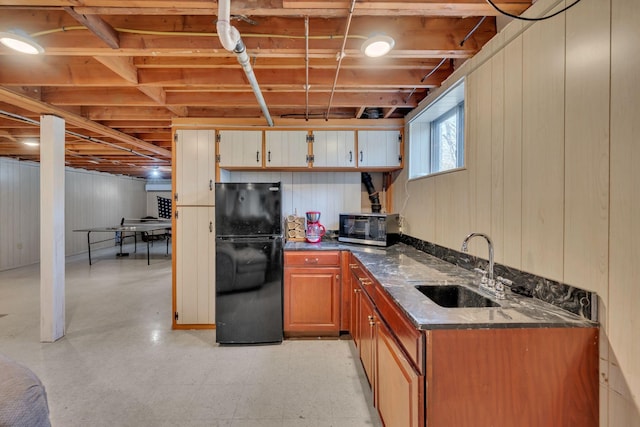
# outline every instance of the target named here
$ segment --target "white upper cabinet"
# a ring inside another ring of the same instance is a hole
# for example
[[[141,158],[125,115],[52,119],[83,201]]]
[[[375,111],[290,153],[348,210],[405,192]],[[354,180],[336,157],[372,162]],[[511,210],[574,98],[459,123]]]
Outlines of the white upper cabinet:
[[[241,130],[220,130],[218,136],[219,143],[218,146],[218,159],[219,167],[224,168],[258,168],[262,167],[262,131]]]
[[[306,168],[308,165],[308,154],[307,131],[287,131],[265,130],[266,144],[266,151],[265,164],[267,168],[272,167],[302,167]]]
[[[326,167],[355,167],[355,160],[356,156],[355,149],[355,131],[336,131],[313,131],[313,166],[317,168]]]
[[[215,178],[215,130],[177,130],[175,144],[175,205],[213,206],[215,202],[214,188]]]
[[[390,131],[376,130],[369,131],[361,130],[358,133],[358,165],[360,168],[373,167],[400,167],[402,163],[401,150],[401,135],[400,131],[394,130]]]

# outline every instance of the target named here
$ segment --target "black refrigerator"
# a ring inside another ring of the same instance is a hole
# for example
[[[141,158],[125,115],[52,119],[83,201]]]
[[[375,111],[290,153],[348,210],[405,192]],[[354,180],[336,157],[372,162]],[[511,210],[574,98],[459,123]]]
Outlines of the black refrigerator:
[[[216,342],[223,344],[248,344],[281,343],[283,338],[283,304],[282,300],[283,280],[283,242],[281,202],[282,198],[281,183],[217,183],[215,191],[216,269]]]

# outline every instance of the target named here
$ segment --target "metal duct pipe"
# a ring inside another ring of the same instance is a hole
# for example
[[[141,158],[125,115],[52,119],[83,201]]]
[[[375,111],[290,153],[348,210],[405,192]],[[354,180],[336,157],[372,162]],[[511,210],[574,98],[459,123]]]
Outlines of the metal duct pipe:
[[[237,29],[230,24],[230,0],[219,0],[218,19],[216,23],[217,33],[222,44],[225,49],[236,54],[238,61],[242,67],[255,95],[264,116],[269,126],[273,126],[274,124],[252,68],[248,54],[246,52],[246,48]]]
[[[361,175],[361,180],[365,187],[369,195],[369,198],[371,202],[372,213],[377,213],[381,212],[381,204],[379,198],[379,193],[376,191],[372,182],[372,178],[370,174],[364,171]]]

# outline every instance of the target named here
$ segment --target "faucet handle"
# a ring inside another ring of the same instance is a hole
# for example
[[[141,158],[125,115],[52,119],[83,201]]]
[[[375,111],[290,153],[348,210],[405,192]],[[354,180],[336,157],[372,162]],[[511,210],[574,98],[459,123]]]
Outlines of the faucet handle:
[[[481,284],[484,285],[488,283],[487,271],[483,270],[479,268],[474,268],[474,271],[479,273],[482,274],[480,281]]]
[[[500,276],[499,275],[496,279],[496,281],[502,283],[502,284],[510,287],[513,285],[513,281],[510,280]]]
[[[495,295],[497,299],[505,299],[504,284],[503,282],[499,280],[495,280]]]

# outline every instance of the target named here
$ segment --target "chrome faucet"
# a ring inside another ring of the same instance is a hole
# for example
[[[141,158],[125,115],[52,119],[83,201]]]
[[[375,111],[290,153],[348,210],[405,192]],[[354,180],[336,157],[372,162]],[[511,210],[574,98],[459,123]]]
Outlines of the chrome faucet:
[[[504,284],[499,279],[496,283],[494,279],[494,249],[492,241],[490,237],[483,233],[477,233],[473,232],[466,236],[462,244],[461,251],[464,252],[468,252],[468,242],[474,237],[483,237],[488,243],[489,260],[488,271],[486,272],[488,275],[488,282],[484,276],[479,287],[487,290],[496,296],[496,298],[501,299],[505,297],[504,292]]]

